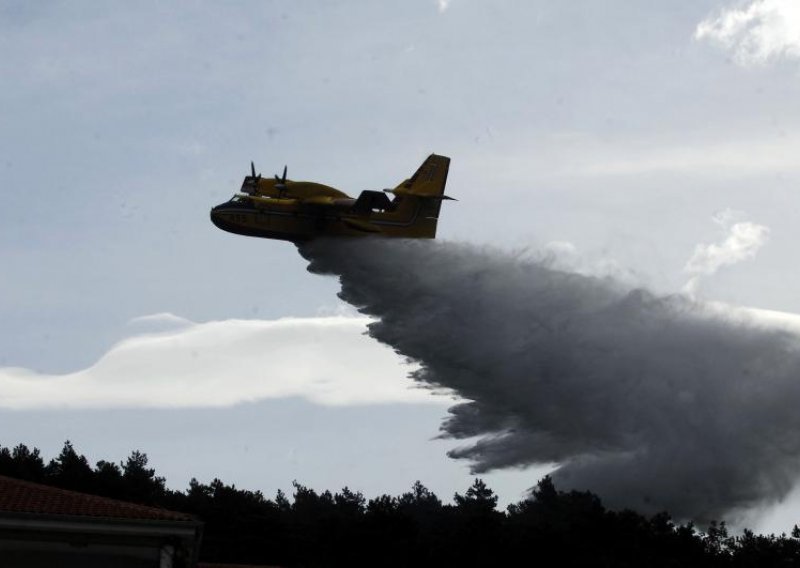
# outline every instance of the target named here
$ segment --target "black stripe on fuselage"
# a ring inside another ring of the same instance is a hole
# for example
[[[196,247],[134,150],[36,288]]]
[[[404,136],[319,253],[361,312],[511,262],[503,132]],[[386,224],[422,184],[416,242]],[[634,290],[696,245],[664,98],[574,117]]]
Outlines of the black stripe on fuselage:
[[[294,217],[306,219],[323,220],[329,220],[343,222],[342,218],[348,218],[348,216],[326,215],[315,215],[306,213],[296,212],[265,211],[254,208],[231,206],[233,207],[224,207],[221,211],[237,214],[248,214],[263,215],[267,216],[271,215],[285,217]],[[366,221],[376,225],[406,227],[414,225],[417,221],[421,208],[421,204],[417,203],[414,208],[414,211],[410,219],[406,221],[395,221],[367,218]],[[358,217],[351,217],[357,219],[361,219]],[[214,211],[219,211],[216,207]]]

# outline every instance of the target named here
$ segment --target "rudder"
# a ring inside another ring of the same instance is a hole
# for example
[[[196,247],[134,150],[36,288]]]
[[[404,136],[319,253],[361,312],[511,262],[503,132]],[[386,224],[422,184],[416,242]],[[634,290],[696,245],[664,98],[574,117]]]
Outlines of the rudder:
[[[418,197],[426,197],[444,199],[444,190],[447,180],[449,170],[450,158],[434,154],[431,154],[416,171],[412,177],[406,180],[396,187],[393,191],[396,195],[412,195]]]
[[[402,216],[409,215],[414,219],[411,237],[435,238],[442,200],[451,198],[444,195],[449,169],[450,157],[431,154],[416,171],[412,177],[404,181],[392,190],[387,190],[395,195],[395,211]]]

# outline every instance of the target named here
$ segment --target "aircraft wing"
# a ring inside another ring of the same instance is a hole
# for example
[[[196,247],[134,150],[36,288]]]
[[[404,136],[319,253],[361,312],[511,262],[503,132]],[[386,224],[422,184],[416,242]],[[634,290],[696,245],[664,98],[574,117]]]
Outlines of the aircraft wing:
[[[304,205],[327,206],[333,206],[333,198],[329,196],[323,195],[313,195],[315,196],[306,197],[301,200]]]

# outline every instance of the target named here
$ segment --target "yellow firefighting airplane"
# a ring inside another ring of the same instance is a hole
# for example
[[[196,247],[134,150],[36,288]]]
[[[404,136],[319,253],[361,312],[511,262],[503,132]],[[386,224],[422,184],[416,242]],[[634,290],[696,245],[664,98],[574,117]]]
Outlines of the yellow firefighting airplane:
[[[277,174],[274,179],[261,179],[251,161],[251,174],[245,178],[240,191],[229,201],[211,209],[211,220],[219,229],[238,234],[298,242],[306,241],[321,236],[355,236],[374,235],[409,238],[435,238],[439,213],[442,200],[453,199],[444,195],[450,160],[448,157],[431,154],[413,176],[394,188],[381,191],[365,190],[355,199],[332,187],[312,182],[287,180],[285,167],[281,178]],[[386,193],[394,194],[391,200]]]

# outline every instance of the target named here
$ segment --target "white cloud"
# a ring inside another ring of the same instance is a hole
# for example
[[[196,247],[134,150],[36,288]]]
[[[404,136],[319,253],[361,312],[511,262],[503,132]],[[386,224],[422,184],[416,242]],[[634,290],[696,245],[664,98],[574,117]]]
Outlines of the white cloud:
[[[719,244],[698,244],[692,256],[684,267],[685,271],[693,275],[683,290],[690,294],[695,293],[700,276],[709,276],[717,272],[721,267],[734,264],[754,258],[758,251],[767,241],[769,234],[769,227],[746,221],[740,221],[742,213],[727,209],[716,214],[711,219],[726,231],[725,239]]]
[[[131,319],[128,323],[128,327],[134,334],[149,333],[157,333],[167,331],[174,331],[183,329],[196,324],[190,320],[167,312],[161,313],[141,316]]]
[[[608,150],[600,149],[596,155],[589,154],[583,167],[578,167],[580,172],[589,175],[633,175],[656,172],[699,172],[721,176],[740,175],[744,173],[759,173],[781,171],[797,171],[798,165],[796,158],[800,142],[792,136],[777,140],[761,139],[749,139],[745,141],[712,141],[696,143],[683,143],[679,146],[673,145],[642,149],[623,147],[613,147]]]
[[[761,64],[780,58],[800,58],[800,3],[795,0],[755,0],[745,7],[724,10],[719,16],[707,18],[698,25],[695,32],[695,38],[699,40],[708,40],[731,51],[736,62],[743,65]]]
[[[253,320],[232,320],[195,323],[167,314],[134,319],[134,324],[155,324],[156,330],[137,334],[116,344],[91,367],[70,374],[50,375],[19,368],[0,368],[0,408],[20,409],[65,407],[70,408],[105,407],[220,407],[266,399],[300,397],[321,405],[344,405],[390,403],[450,403],[450,398],[431,396],[430,392],[415,387],[407,376],[412,367],[390,349],[364,335],[369,318],[342,316],[280,319],[275,321]],[[175,329],[164,329],[164,323],[179,326]]]
[[[739,179],[746,175],[797,175],[800,170],[800,137],[791,132],[777,131],[748,131],[743,134],[730,132],[704,137],[695,132],[683,133],[681,139],[638,138],[605,140],[596,133],[587,132],[547,135],[530,142],[521,142],[513,146],[503,146],[496,155],[482,155],[478,153],[468,156],[477,177],[491,171],[484,183],[501,181],[508,184],[527,184],[533,179],[622,177],[658,174],[689,174],[707,179]]]
[[[756,308],[733,306],[717,302],[711,302],[704,304],[706,308],[726,318],[735,323],[741,324],[745,323],[767,329],[784,331],[795,334],[800,334],[800,314]]]

